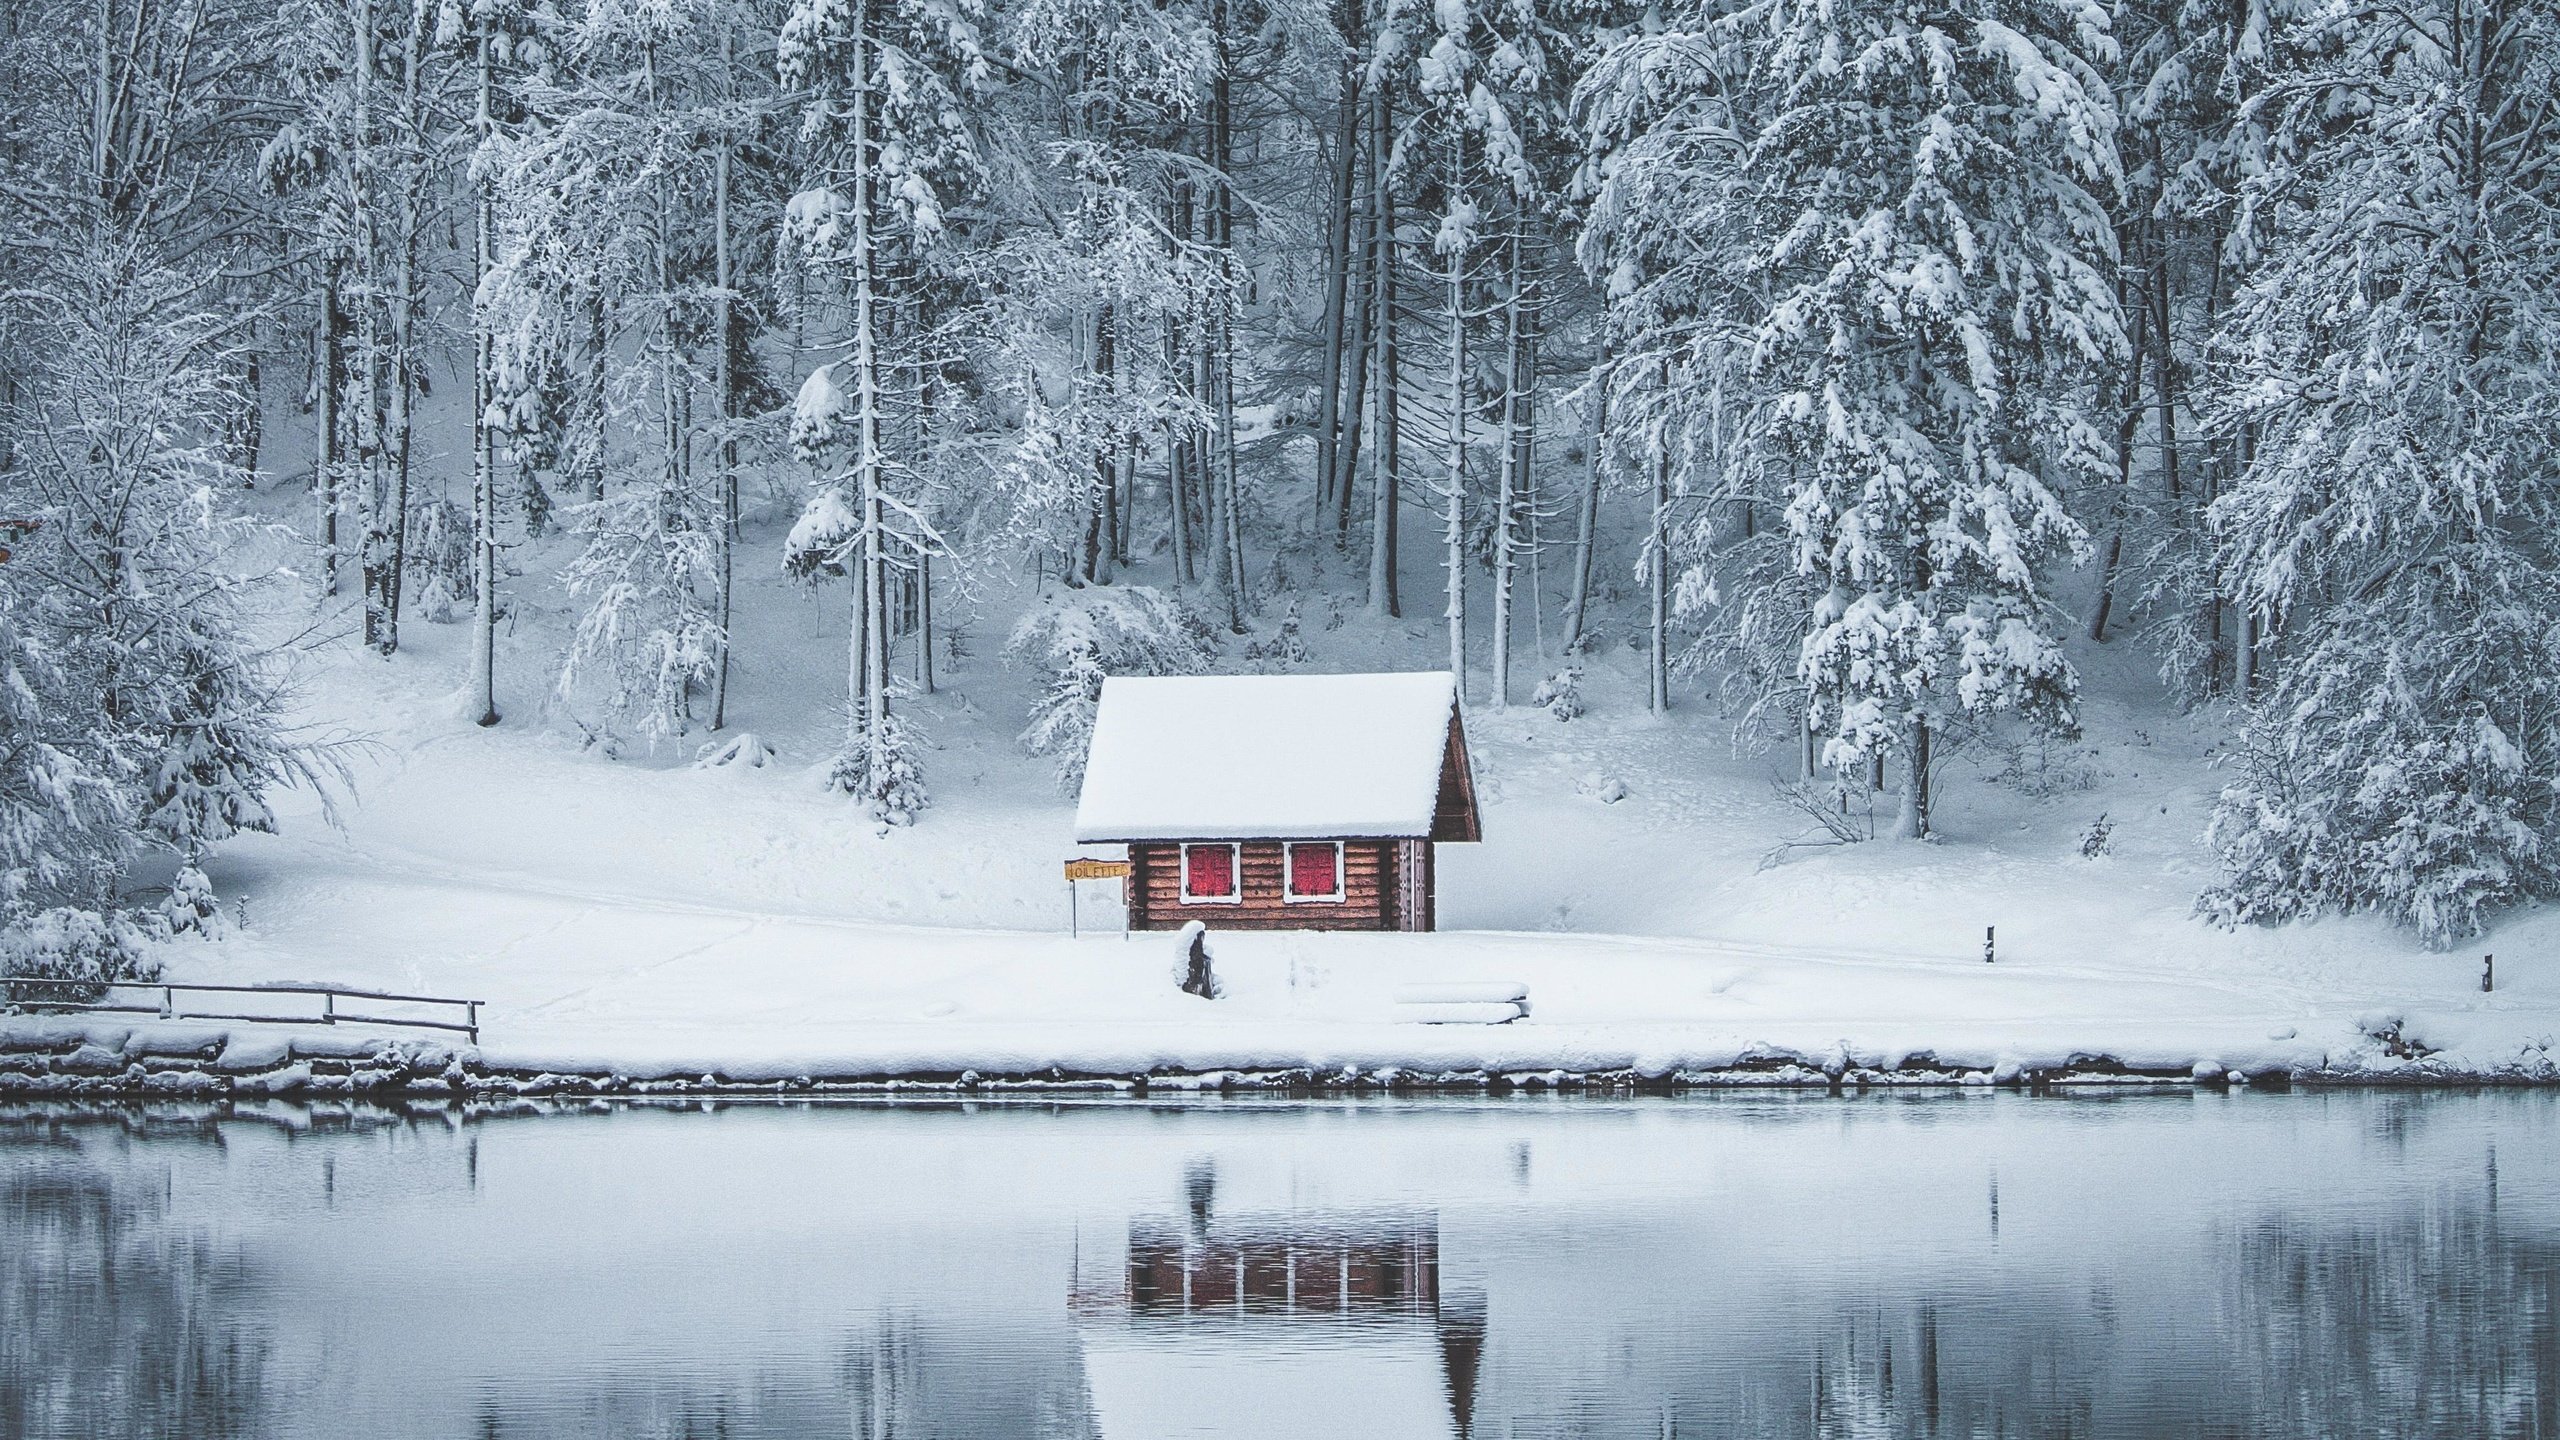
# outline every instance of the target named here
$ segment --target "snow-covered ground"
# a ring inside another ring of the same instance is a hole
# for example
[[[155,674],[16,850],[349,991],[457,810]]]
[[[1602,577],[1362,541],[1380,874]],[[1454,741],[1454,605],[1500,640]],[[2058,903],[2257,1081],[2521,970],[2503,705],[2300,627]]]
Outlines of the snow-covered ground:
[[[2222,720],[2169,713],[2134,646],[2081,647],[2088,735],[2024,777],[1988,746],[1951,762],[1939,784],[1939,841],[1775,850],[1815,829],[1776,792],[1787,758],[1735,755],[1728,720],[1691,694],[1667,721],[1643,715],[1641,655],[1615,636],[1588,666],[1589,715],[1564,723],[1529,707],[1469,709],[1487,840],[1442,849],[1439,935],[1213,937],[1226,998],[1204,1003],[1175,991],[1169,937],[1120,938],[1110,886],[1085,887],[1085,938],[1066,937],[1073,803],[1015,742],[1032,681],[994,658],[1023,597],[986,580],[975,602],[945,602],[972,654],[942,663],[940,692],[905,702],[932,742],[925,773],[936,802],[915,827],[881,834],[815,779],[840,731],[845,596],[757,573],[744,600],[732,724],[779,751],[764,770],[695,770],[687,747],[607,759],[543,699],[568,606],[536,573],[515,583],[497,729],[476,728],[454,694],[466,635],[412,619],[391,662],[335,641],[310,660],[303,701],[316,728],[363,736],[340,832],[304,796],[288,798],[283,835],[233,842],[210,869],[247,924],[229,940],[173,950],[172,976],[204,982],[328,981],[486,1000],[484,1051],[493,1063],[731,1075],[1265,1068],[1711,1069],[1773,1051],[1882,1067],[1925,1054],[1960,1067],[2052,1066],[2089,1054],[2149,1067],[2406,1069],[2380,1032],[2435,1050],[2438,1069],[2547,1075],[2560,1016],[2553,916],[2513,917],[2497,937],[2499,989],[2480,993],[2481,954],[2429,955],[2391,927],[2363,920],[2228,933],[2190,916],[2211,862],[2199,839],[2214,783],[2207,750]],[[1308,585],[1300,614],[1310,670],[1427,669],[1442,643],[1436,621],[1379,622]],[[1425,980],[1525,983],[1533,1014],[1504,1028],[1399,1022],[1392,992]],[[2104,813],[2108,853],[2084,857],[2082,839]],[[1407,594],[1426,595],[1432,577],[1417,559]],[[1997,964],[1981,961],[1985,928],[1997,926]]]

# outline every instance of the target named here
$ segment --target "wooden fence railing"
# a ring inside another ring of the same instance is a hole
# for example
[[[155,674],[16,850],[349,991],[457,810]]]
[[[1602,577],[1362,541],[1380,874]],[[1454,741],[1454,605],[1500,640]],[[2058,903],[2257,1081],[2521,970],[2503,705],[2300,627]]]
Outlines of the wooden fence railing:
[[[97,1000],[23,998],[8,1003],[20,1008],[151,1015],[161,1019],[226,1020],[284,1024],[361,1024],[433,1029],[465,1034],[474,1045],[479,1039],[478,1011],[483,1001],[314,986],[282,985],[245,986],[153,981],[112,983]],[[319,1013],[293,1014],[254,1013],[179,1004],[179,995],[319,996]],[[351,1012],[338,1007],[339,1000],[446,1007],[448,1018],[433,1019]],[[20,987],[96,988],[98,982],[0,975],[0,992]],[[158,992],[159,1004],[116,1002],[118,992]]]

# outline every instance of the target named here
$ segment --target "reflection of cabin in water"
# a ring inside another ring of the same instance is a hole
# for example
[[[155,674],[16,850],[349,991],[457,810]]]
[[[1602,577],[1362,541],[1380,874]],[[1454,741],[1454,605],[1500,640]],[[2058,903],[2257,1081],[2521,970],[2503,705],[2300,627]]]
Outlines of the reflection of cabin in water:
[[[1485,1331],[1481,1298],[1443,1294],[1436,1215],[1245,1216],[1204,1223],[1175,1219],[1133,1221],[1117,1285],[1100,1276],[1080,1277],[1075,1305],[1096,1432],[1106,1440],[1197,1434],[1209,1415],[1223,1440],[1323,1436],[1330,1440],[1465,1440],[1470,1435]]]
[[[1136,1222],[1131,1227],[1126,1296],[1129,1311],[1141,1317],[1248,1310],[1344,1314],[1373,1317],[1435,1314],[1440,1300],[1436,1221],[1426,1217],[1373,1226],[1290,1225],[1239,1229],[1224,1226],[1196,1238],[1187,1224],[1178,1221]]]
[[[1131,869],[1123,891],[1133,929],[1175,929],[1196,918],[1213,929],[1430,930],[1436,928],[1436,845],[1482,839],[1455,680],[1446,673],[1402,674],[1111,678],[1103,686],[1076,819],[1077,842],[1127,844]]]

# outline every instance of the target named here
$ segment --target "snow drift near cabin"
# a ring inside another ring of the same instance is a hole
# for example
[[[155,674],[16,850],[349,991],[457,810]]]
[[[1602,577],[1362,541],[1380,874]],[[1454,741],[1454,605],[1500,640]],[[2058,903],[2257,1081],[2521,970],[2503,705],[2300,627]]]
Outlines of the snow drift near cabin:
[[[1076,819],[1075,838],[1079,843],[1193,839],[1412,838],[1430,837],[1457,700],[1454,679],[1445,673],[1113,678],[1104,683]]]

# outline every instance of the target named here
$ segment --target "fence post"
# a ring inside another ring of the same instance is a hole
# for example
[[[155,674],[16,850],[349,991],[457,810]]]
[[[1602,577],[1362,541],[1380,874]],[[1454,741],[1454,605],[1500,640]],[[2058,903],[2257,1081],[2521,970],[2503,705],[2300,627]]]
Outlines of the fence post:
[[[468,1037],[473,1045],[477,1046],[479,1027],[477,1021],[479,1002],[475,1001],[466,1001],[467,1011]]]
[[[1994,937],[1996,927],[1986,926],[1985,939],[1983,949],[1983,961],[1987,964],[1995,963]]]
[[[173,1020],[177,1018],[177,1011],[174,1002],[174,987],[165,984],[160,987],[163,991],[163,1001],[161,1017],[165,1020]]]
[[[323,1017],[324,1023],[335,1025],[334,1001],[335,997],[335,991],[323,991],[324,1013]]]

